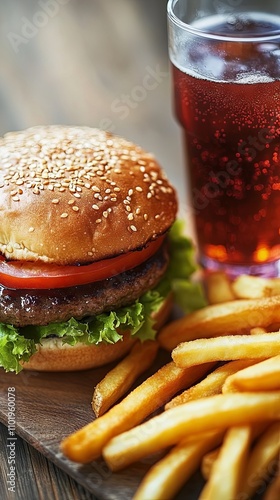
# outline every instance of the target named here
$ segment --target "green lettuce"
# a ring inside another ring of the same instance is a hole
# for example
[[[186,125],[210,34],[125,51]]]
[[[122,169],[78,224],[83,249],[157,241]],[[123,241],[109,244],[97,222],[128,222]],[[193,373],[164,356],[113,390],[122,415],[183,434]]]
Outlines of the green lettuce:
[[[165,276],[154,289],[145,293],[130,306],[122,307],[115,311],[104,313],[78,321],[72,318],[65,322],[53,323],[43,326],[31,326],[18,328],[0,322],[0,366],[7,371],[13,371],[17,373],[22,369],[21,362],[27,362],[36,351],[36,345],[40,344],[42,339],[54,336],[62,338],[63,343],[73,346],[79,342],[87,344],[97,344],[104,342],[112,344],[122,340],[122,333],[128,329],[132,334],[143,340],[155,338],[156,333],[152,314],[160,309],[167,295],[172,291],[174,296],[174,300],[184,312],[189,312],[205,305],[205,301],[202,290],[199,284],[190,281],[190,277],[196,269],[194,257],[194,251],[191,241],[182,234],[182,224],[178,220],[173,226],[169,234],[170,256],[170,262]]]

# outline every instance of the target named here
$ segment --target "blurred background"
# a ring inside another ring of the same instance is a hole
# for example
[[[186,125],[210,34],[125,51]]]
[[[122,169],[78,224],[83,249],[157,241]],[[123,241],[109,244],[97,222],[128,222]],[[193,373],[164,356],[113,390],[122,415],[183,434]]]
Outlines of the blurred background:
[[[1,68],[0,91],[0,134],[40,124],[65,124],[95,126],[121,135],[154,153],[179,192],[182,207],[185,202],[185,186],[182,145],[179,126],[175,122],[172,110],[172,96],[167,47],[166,0],[5,0],[0,2],[0,54]]]

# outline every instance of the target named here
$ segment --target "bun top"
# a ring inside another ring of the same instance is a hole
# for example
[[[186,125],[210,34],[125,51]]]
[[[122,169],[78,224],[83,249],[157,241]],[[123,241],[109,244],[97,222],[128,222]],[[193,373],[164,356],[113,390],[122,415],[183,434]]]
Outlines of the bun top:
[[[142,247],[168,230],[176,217],[177,207],[176,194],[154,157],[128,141],[100,130],[84,127],[47,126],[30,128],[25,131],[9,133],[0,139],[0,252],[9,259],[52,262],[64,265],[69,264],[91,262],[125,253]]]

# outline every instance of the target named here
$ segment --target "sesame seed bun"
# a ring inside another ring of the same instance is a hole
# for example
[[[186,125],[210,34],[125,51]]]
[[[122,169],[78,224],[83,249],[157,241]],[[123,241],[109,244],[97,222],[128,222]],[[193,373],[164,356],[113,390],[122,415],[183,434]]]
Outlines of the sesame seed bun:
[[[42,344],[37,346],[38,350],[30,359],[27,363],[23,363],[23,369],[33,371],[79,371],[98,367],[116,360],[124,356],[132,347],[136,339],[127,332],[123,336],[123,340],[113,344],[108,344],[103,342],[97,345],[86,345],[78,342],[75,347],[63,343],[61,338],[51,338],[42,340]],[[170,315],[173,302],[171,293],[170,293],[159,310],[153,316],[156,321],[155,328],[158,331],[164,324]]]
[[[0,209],[1,213],[0,252],[8,259],[51,262],[64,265],[68,264],[92,262],[140,248],[167,231],[175,220],[177,209],[177,204],[175,192],[154,157],[128,141],[105,132],[85,127],[48,126],[31,128],[25,131],[6,134],[0,141]]]

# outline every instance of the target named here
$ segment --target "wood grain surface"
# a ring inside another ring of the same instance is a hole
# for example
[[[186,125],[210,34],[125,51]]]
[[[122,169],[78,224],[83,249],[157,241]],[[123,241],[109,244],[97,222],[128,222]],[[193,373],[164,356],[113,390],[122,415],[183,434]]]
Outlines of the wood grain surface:
[[[77,500],[95,500],[96,496],[92,494],[57,467],[43,455],[17,435],[17,466],[20,479],[17,483],[16,491],[16,495],[9,493],[6,479],[7,477],[7,451],[6,447],[7,433],[7,429],[5,425],[0,424],[0,475],[2,479],[0,485],[0,499],[5,499],[16,498],[20,500],[25,500],[28,492],[28,500],[39,499],[47,499],[66,500],[70,499]]]

